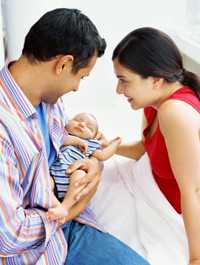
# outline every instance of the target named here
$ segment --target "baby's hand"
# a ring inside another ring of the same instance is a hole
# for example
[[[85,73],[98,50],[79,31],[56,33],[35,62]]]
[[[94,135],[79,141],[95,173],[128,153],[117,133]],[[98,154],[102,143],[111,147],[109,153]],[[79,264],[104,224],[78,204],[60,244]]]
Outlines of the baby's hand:
[[[98,131],[97,136],[96,134],[96,139],[99,140],[100,143],[103,148],[108,146],[109,145],[109,141],[108,140],[102,132]]]
[[[77,143],[77,147],[82,151],[80,152],[86,153],[88,148],[87,142],[86,144],[85,141],[84,141],[80,139],[79,139]]]

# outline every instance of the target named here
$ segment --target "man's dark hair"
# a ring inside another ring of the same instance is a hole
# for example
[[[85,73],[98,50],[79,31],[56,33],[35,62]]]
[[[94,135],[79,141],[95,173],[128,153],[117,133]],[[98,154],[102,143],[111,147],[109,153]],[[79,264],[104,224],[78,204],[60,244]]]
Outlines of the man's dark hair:
[[[48,61],[58,55],[66,55],[68,54],[74,56],[73,72],[77,72],[81,68],[87,66],[92,56],[96,54],[98,58],[103,55],[106,47],[106,42],[99,34],[97,29],[90,19],[80,11],[76,9],[59,8],[48,12],[45,14],[32,26],[25,39],[24,45],[22,53],[25,56],[32,62],[41,61]]]

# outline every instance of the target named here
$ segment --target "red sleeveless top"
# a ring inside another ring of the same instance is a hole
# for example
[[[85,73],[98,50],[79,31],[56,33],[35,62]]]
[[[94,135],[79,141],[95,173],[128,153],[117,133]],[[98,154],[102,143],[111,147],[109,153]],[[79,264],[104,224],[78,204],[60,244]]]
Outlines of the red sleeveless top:
[[[156,116],[157,112],[154,108],[150,107],[144,108],[144,113],[147,120],[148,126],[143,130],[144,140],[144,144],[145,148],[150,160],[153,175],[160,189],[170,203],[178,213],[181,213],[180,198],[180,191],[172,171],[170,164],[166,146],[164,139],[160,131],[159,124],[154,133],[151,137],[147,137],[148,130],[152,124]],[[200,101],[195,92],[188,87],[187,86],[183,86],[169,97],[168,99],[172,99],[184,101],[190,105],[200,113]]]

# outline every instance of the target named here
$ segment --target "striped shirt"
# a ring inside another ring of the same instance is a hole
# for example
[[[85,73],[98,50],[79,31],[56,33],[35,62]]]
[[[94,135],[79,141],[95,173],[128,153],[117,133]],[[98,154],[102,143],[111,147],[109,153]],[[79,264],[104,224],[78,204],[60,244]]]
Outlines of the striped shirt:
[[[70,181],[70,176],[65,174],[69,166],[73,164],[76,160],[80,160],[90,156],[97,150],[101,148],[101,146],[98,140],[94,139],[84,139],[87,145],[87,153],[83,153],[78,147],[72,145],[64,146],[61,147],[57,158],[54,162],[50,168],[50,173],[51,175],[54,179],[56,187],[56,191],[58,199],[61,200],[64,198],[66,192],[67,192]]]
[[[52,195],[48,165],[48,160],[38,120],[36,111],[30,102],[11,76],[7,66],[5,66],[0,73],[0,174],[0,265],[8,264],[9,265],[62,265],[67,255],[67,244],[61,228],[59,228],[57,222],[48,222],[46,215],[45,210],[51,207],[51,199]],[[48,119],[48,126],[51,139],[57,154],[63,142],[64,135],[65,117],[66,117],[61,99],[55,104],[46,104],[46,111]],[[78,221],[92,225],[97,225],[91,212],[86,212]]]

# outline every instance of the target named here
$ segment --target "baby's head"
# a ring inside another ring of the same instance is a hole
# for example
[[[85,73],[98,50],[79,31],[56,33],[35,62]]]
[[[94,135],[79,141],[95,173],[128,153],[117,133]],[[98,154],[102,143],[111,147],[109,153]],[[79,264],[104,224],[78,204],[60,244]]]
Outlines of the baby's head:
[[[92,139],[96,137],[98,130],[98,124],[96,119],[92,114],[86,113],[80,113],[75,116],[70,120],[69,121],[66,127],[67,132],[72,135],[85,139]]]

